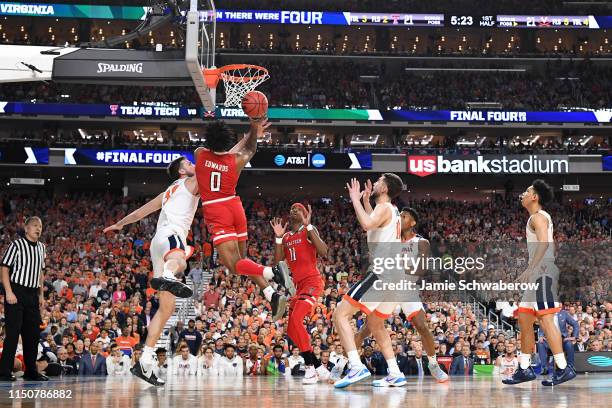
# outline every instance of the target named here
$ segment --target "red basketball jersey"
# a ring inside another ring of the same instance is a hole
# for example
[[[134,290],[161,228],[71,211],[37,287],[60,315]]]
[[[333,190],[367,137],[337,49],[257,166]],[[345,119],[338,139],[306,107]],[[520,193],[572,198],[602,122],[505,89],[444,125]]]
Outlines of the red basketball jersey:
[[[236,187],[239,177],[239,173],[236,162],[236,155],[233,153],[226,153],[218,154],[206,149],[199,152],[196,158],[196,176],[202,201],[204,203],[215,200],[231,197],[236,195]]]
[[[317,268],[317,258],[316,249],[313,243],[308,240],[308,236],[306,228],[303,225],[296,233],[288,232],[283,236],[283,249],[286,261],[292,273],[292,278],[295,283],[299,282],[304,279],[313,276],[319,276],[320,274]]]

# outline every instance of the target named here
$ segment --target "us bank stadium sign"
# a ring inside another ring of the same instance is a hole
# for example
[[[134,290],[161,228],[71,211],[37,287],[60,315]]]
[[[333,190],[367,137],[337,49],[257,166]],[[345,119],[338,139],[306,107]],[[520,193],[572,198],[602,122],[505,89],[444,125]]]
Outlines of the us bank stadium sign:
[[[568,156],[556,155],[518,155],[514,156],[496,155],[471,156],[415,155],[408,155],[407,160],[407,172],[420,177],[424,177],[436,174],[566,174],[570,173],[570,160]]]

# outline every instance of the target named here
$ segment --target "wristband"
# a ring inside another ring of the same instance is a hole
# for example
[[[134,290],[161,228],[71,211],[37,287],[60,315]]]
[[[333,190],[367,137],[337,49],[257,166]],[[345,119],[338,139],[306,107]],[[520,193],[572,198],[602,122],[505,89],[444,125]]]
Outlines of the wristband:
[[[308,224],[306,227],[307,231],[311,231],[315,228],[311,225],[313,224]]]
[[[275,243],[281,245],[282,245],[283,241],[282,237],[276,237],[275,239]]]

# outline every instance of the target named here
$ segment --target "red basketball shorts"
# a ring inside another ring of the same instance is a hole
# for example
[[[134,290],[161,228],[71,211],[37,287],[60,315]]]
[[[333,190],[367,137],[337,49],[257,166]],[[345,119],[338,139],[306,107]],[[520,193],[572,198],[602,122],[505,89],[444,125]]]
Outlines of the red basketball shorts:
[[[247,241],[247,222],[242,202],[238,196],[233,196],[226,199],[222,199],[203,202],[202,206],[204,219],[206,223],[208,230],[212,237],[213,245],[218,245],[224,242],[235,240],[240,241]]]

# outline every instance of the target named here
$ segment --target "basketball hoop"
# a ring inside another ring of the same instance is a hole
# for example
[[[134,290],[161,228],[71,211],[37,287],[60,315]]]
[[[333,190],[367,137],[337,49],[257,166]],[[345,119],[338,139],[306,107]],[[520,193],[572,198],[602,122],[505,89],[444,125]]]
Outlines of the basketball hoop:
[[[218,68],[204,69],[203,74],[207,85],[209,89],[215,89],[220,79],[223,81],[226,95],[226,99],[224,103],[224,107],[236,106],[240,106],[243,96],[254,89],[269,78],[269,74],[267,69],[260,66],[248,64],[232,64]]]

